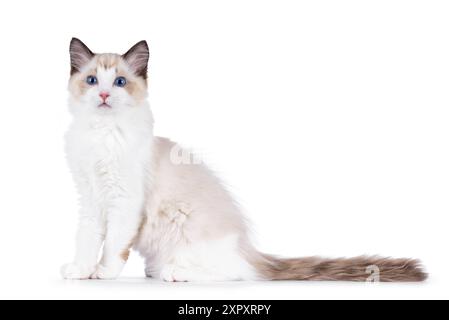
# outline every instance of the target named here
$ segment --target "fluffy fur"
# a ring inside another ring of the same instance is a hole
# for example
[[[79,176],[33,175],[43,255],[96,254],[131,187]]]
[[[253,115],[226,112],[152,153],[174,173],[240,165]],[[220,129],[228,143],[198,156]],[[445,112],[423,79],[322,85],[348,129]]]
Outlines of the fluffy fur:
[[[118,277],[128,257],[130,248],[134,247],[145,259],[145,275],[169,281],[279,280],[335,280],[366,281],[374,269],[379,281],[423,281],[426,276],[417,260],[389,259],[373,257],[361,257],[349,259],[331,259],[313,258],[282,259],[260,253],[249,242],[245,220],[238,207],[218,179],[204,164],[174,159],[182,150],[177,144],[167,139],[153,136],[153,118],[146,100],[146,81],[149,52],[145,41],[139,42],[124,54],[95,54],[78,39],[72,39],[70,47],[71,75],[69,83],[70,105],[73,121],[66,137],[67,158],[80,195],[80,217],[76,251],[74,261],[62,267],[62,276],[67,279],[113,279]],[[113,84],[118,76],[126,78],[127,82],[123,88]],[[92,85],[86,82],[87,76],[95,76],[98,82]],[[103,246],[101,260],[99,254]]]

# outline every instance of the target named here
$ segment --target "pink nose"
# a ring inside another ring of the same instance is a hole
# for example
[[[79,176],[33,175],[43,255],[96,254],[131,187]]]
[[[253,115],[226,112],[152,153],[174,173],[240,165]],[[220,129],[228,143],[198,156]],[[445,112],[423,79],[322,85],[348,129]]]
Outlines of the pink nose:
[[[98,95],[103,99],[101,100],[106,101],[106,99],[110,96],[109,93],[105,92],[102,92]]]

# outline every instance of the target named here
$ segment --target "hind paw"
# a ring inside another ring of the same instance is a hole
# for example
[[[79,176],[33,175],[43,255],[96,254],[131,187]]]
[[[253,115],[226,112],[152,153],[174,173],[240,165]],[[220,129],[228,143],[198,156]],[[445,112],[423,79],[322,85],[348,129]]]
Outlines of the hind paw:
[[[166,265],[162,270],[160,276],[163,281],[170,282],[186,282],[189,280],[181,273],[183,273],[181,268],[176,266],[177,265],[169,264],[171,265]]]

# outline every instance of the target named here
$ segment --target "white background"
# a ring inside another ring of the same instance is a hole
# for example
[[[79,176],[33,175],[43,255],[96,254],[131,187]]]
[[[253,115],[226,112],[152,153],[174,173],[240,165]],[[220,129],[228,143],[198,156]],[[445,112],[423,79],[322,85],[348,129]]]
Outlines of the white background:
[[[313,298],[449,298],[449,231],[449,4],[445,1],[380,0],[372,1],[103,1],[17,1],[0,4],[0,298],[139,298],[150,299],[183,298],[288,299]],[[372,254],[421,258],[431,275],[425,284],[369,284],[282,282],[207,284],[167,284],[143,278],[143,265],[140,257],[133,255],[120,280],[72,282],[60,280],[59,266],[72,258],[77,217],[77,198],[63,152],[63,136],[70,120],[66,105],[69,70],[68,46],[71,36],[79,37],[95,51],[123,52],[140,39],[148,40],[151,52],[150,73],[150,100],[156,120],[156,134],[169,137],[197,150],[228,184],[253,222],[254,239],[261,250],[288,256],[323,255],[332,257]]]

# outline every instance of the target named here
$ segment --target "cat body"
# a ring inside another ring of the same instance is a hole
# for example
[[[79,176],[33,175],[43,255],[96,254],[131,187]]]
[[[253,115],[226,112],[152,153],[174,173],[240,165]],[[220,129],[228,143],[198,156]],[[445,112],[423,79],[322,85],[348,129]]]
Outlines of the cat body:
[[[171,140],[153,136],[153,119],[146,97],[146,78],[149,53],[146,41],[139,42],[123,55],[111,54],[94,54],[79,39],[72,39],[70,48],[72,69],[69,85],[70,98],[69,105],[74,118],[66,136],[66,154],[80,197],[80,217],[74,261],[62,267],[62,276],[67,279],[114,279],[119,276],[133,247],[145,258],[145,272],[147,276],[172,281],[282,280],[338,280],[365,281],[369,276],[366,271],[373,266],[379,269],[380,281],[421,281],[426,277],[417,260],[407,259],[392,259],[373,257],[360,257],[348,259],[299,258],[295,259],[281,259],[258,252],[249,241],[247,224],[238,206],[216,176],[203,163],[192,161],[177,161],[176,156],[187,152]]]

